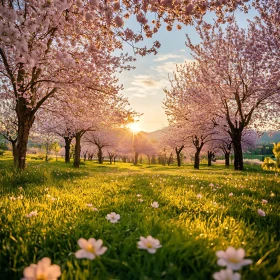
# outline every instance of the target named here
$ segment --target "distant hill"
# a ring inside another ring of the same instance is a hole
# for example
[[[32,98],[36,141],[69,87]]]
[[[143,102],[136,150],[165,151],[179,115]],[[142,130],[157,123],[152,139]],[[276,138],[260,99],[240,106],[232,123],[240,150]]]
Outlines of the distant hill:
[[[259,142],[259,144],[268,143],[276,143],[280,142],[280,132],[274,132],[270,137],[270,133],[266,132],[260,137]],[[163,133],[166,128],[162,128],[164,129],[154,131],[152,132],[147,132],[141,131],[141,135],[142,134],[149,139],[159,140]]]
[[[270,137],[269,135],[266,131],[259,140],[259,142],[260,144],[265,143],[276,143],[280,142],[280,132],[277,132],[273,133]]]

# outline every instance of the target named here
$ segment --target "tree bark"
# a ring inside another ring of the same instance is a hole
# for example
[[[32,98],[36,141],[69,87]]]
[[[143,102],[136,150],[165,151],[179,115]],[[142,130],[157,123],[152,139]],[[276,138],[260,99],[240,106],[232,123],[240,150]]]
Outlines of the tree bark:
[[[15,168],[20,171],[24,170],[26,165],[26,163],[25,165],[26,159],[27,147],[30,130],[34,122],[35,118],[33,113],[29,111],[26,112],[23,107],[21,110],[17,110],[18,122],[18,135],[17,140],[15,144],[14,151],[14,160]]]
[[[98,155],[97,153],[98,158],[98,162],[99,164],[103,164],[103,158],[102,147],[98,146]]]
[[[212,159],[214,155],[214,152],[210,151],[208,151],[208,166],[211,166],[212,164]]]
[[[65,163],[69,163],[70,161],[70,149],[72,138],[70,137],[63,137],[65,142]]]
[[[134,165],[137,165],[138,163],[138,158],[139,154],[136,152],[135,151],[134,161]]]
[[[184,147],[184,145],[183,145],[179,148],[175,147],[177,148],[175,148],[177,160],[177,164],[179,168],[181,165],[181,161],[180,154]]]
[[[228,167],[230,166],[230,152],[225,152],[225,166]]]
[[[201,149],[200,148],[196,148],[195,159],[194,163],[194,167],[195,169],[199,169],[200,161],[200,153]]]
[[[109,155],[110,166],[112,164],[114,155]]]
[[[244,169],[243,160],[243,155],[241,142],[242,136],[242,130],[239,128],[234,128],[232,140],[233,147],[234,153],[234,169],[237,170],[242,170]]]
[[[76,139],[75,149],[74,164],[73,163],[74,167],[79,168],[80,164],[80,160],[81,146],[81,138],[82,134],[83,133],[79,132],[75,134],[75,141]]]

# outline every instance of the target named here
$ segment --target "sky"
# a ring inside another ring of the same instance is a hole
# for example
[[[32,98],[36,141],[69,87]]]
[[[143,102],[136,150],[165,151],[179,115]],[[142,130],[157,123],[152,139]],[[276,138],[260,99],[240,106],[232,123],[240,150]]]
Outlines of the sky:
[[[150,132],[161,129],[169,124],[162,105],[165,95],[163,89],[170,85],[168,76],[172,77],[172,73],[176,70],[176,64],[180,64],[186,61],[193,61],[189,49],[185,46],[186,38],[185,34],[188,34],[194,44],[198,44],[200,40],[195,28],[190,26],[182,26],[182,30],[177,30],[175,23],[173,30],[169,33],[163,26],[158,33],[154,35],[152,39],[144,39],[143,44],[151,47],[153,41],[158,40],[161,44],[157,55],[150,54],[143,57],[139,56],[134,56],[137,60],[132,64],[136,69],[122,72],[118,77],[120,82],[124,87],[122,94],[128,98],[132,109],[143,114],[135,125],[136,129],[147,132]],[[252,11],[246,15],[240,12],[235,14],[238,24],[242,27],[246,27],[248,17],[252,19],[256,12]],[[136,30],[140,28],[133,19],[129,21],[129,28]],[[210,23],[215,15],[208,13],[205,18]],[[131,47],[125,45],[123,52],[127,52],[133,54]]]

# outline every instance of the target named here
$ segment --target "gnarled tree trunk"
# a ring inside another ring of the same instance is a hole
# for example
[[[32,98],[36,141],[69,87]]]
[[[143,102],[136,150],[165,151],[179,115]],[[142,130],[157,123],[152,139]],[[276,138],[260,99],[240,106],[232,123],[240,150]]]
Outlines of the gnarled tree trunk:
[[[29,136],[30,130],[34,122],[35,118],[34,114],[30,110],[26,109],[25,105],[19,106],[21,105],[17,104],[18,127],[18,136],[15,144],[13,153],[14,159],[15,168],[19,170],[20,171],[25,169],[26,157],[28,140]],[[21,102],[23,102],[22,99]]]
[[[134,165],[137,165],[138,163],[138,159],[139,153],[137,152],[135,152],[134,159]]]
[[[225,166],[228,167],[230,166],[230,152],[225,152]]]
[[[210,151],[208,151],[208,166],[211,166],[212,165],[212,161],[214,154],[214,152]]]
[[[181,161],[180,154],[184,147],[184,145],[182,145],[182,146],[178,148],[176,146],[175,150],[176,154],[177,162],[178,167],[182,166],[181,165]]]
[[[70,161],[70,149],[72,138],[73,137],[63,137],[65,141],[65,163],[69,163]]]
[[[103,164],[103,156],[102,147],[101,146],[97,146],[98,148],[98,153],[97,154],[98,158],[98,162],[99,164]]]
[[[234,169],[237,170],[243,170],[244,166],[243,165],[243,155],[241,142],[242,136],[242,129],[240,128],[234,128],[234,130],[232,136],[232,141],[234,153]]]
[[[73,163],[74,167],[78,168],[80,165],[80,161],[81,145],[81,140],[82,132],[79,132],[75,134],[75,141],[76,139],[75,149],[74,164]]]
[[[200,148],[196,148],[195,158],[194,163],[194,167],[195,169],[199,169],[200,159],[200,153],[201,149]]]

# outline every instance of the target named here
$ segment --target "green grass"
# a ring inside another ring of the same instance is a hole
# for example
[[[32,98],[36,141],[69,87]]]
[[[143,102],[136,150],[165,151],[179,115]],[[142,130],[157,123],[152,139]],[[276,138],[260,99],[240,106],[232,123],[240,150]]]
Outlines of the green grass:
[[[275,173],[262,171],[257,167],[246,166],[247,170],[243,172],[236,172],[218,165],[213,167],[201,166],[201,170],[195,170],[190,166],[177,167],[149,166],[131,166],[131,164],[102,165],[92,162],[87,162],[78,169],[60,162],[46,163],[42,161],[28,159],[28,167],[23,174],[12,173],[12,158],[7,156],[0,159],[0,279],[20,279],[23,275],[23,269],[44,257],[50,257],[53,263],[60,265],[63,279],[184,279],[201,280],[212,279],[213,273],[220,270],[215,252],[219,250],[226,250],[228,246],[246,249],[246,258],[253,259],[253,264],[242,268],[240,272],[244,280],[280,279],[279,202],[280,177],[275,176]],[[79,248],[77,241],[80,237],[102,239],[109,251],[93,261],[76,259],[74,254]],[[140,237],[150,235],[160,240],[162,246],[153,256],[144,250],[136,249]],[[109,212],[115,212],[121,215],[120,221],[114,225],[105,219]],[[34,210],[38,212],[37,216],[30,218],[24,216]],[[91,202],[99,211],[95,212],[85,205]],[[260,207],[267,215],[263,218],[256,213]],[[154,201],[158,201],[159,209],[153,209],[150,205]],[[11,201],[9,197],[22,195],[23,199]],[[137,194],[141,194],[144,201],[140,203]],[[262,204],[262,199],[268,199],[268,204]],[[196,197],[199,193],[203,196],[200,200]],[[214,184],[216,191],[209,184]],[[57,198],[52,202],[51,197]],[[234,195],[229,197],[231,191]],[[21,185],[23,190],[18,190]]]

